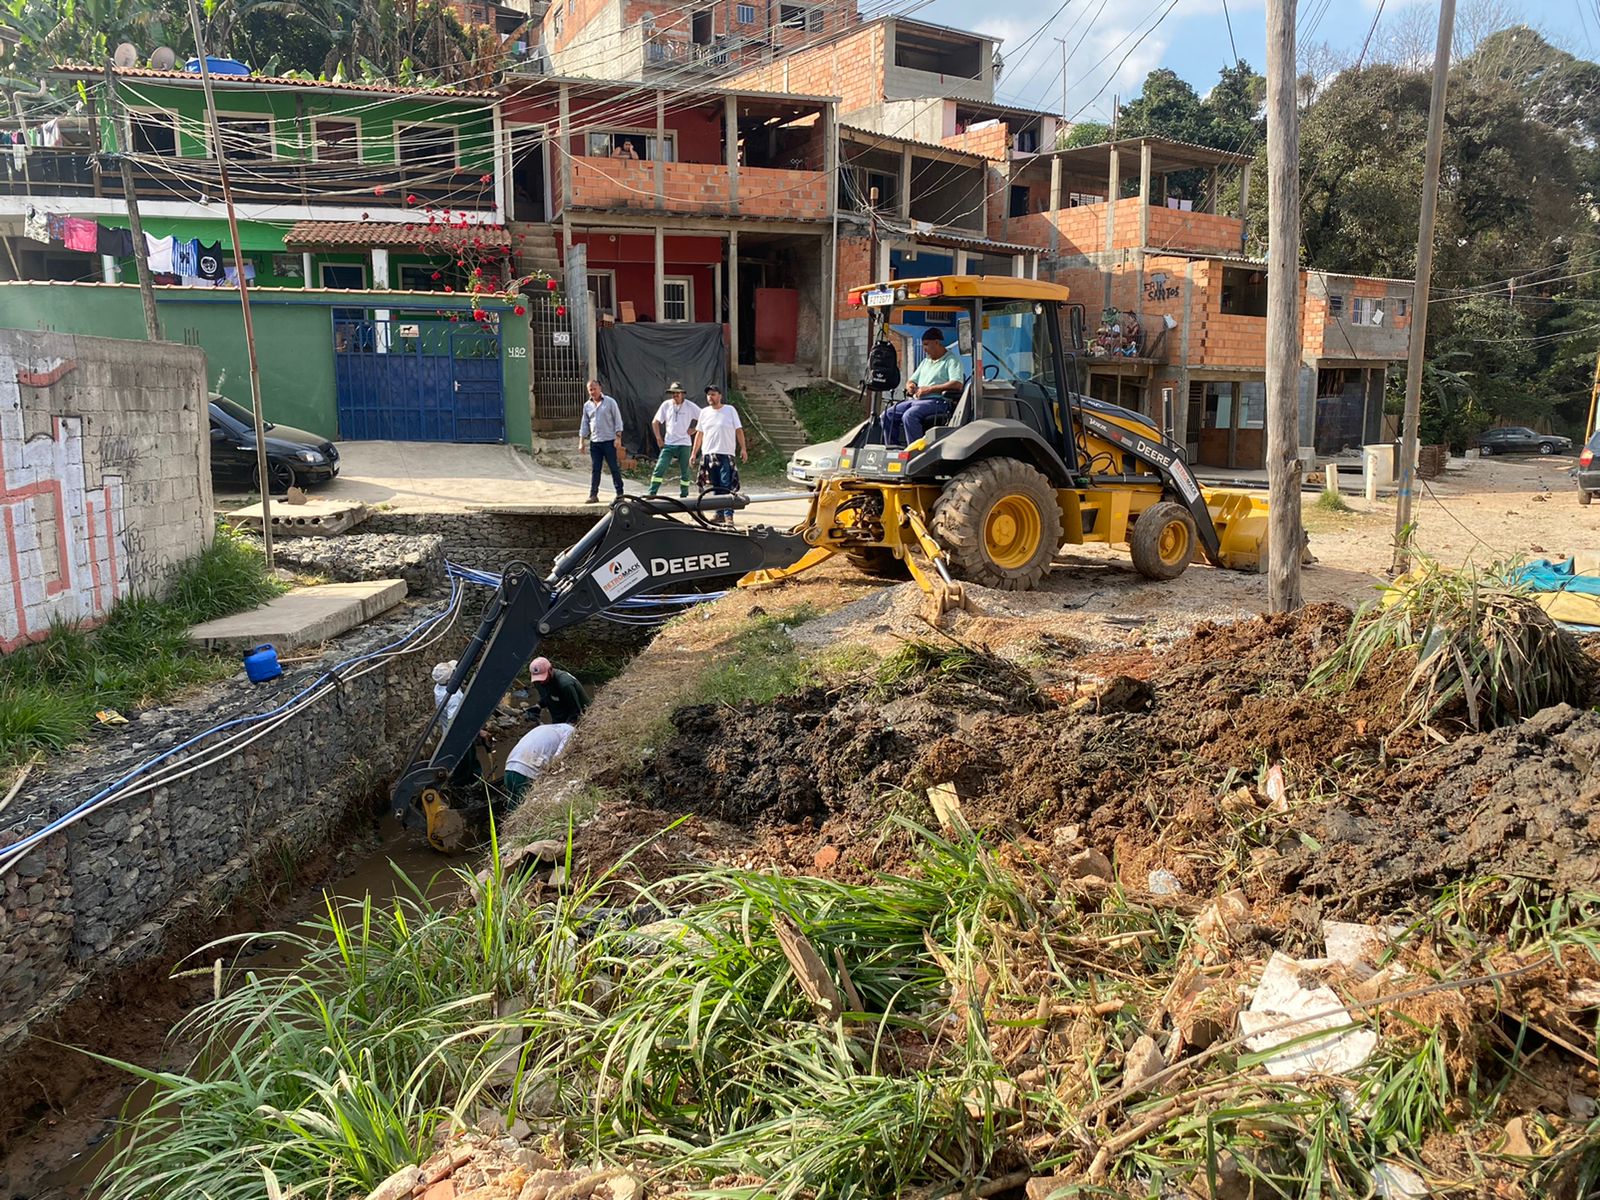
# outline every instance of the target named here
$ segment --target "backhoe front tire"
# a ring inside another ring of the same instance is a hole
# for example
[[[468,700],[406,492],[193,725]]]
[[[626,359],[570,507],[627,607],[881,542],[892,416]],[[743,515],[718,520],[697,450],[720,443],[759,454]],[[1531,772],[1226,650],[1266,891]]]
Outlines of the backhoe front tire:
[[[1061,519],[1055,489],[1038,469],[1012,458],[993,458],[971,466],[950,480],[935,505],[930,531],[946,555],[953,575],[976,584],[1003,590],[1029,590],[1039,585],[1062,541]]]
[[[876,578],[899,580],[909,579],[911,575],[908,566],[889,549],[884,547],[870,547],[865,549],[846,551],[846,557],[851,565],[864,574]]]
[[[1195,520],[1189,510],[1177,502],[1163,501],[1142,512],[1135,521],[1129,536],[1130,551],[1134,567],[1144,577],[1157,580],[1169,580],[1180,576],[1193,560],[1199,542]]]

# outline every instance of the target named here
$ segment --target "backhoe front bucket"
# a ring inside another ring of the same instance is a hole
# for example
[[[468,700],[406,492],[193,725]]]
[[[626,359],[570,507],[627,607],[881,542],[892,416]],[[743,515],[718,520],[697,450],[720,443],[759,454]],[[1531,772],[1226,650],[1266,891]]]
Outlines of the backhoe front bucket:
[[[1245,571],[1260,571],[1266,556],[1268,529],[1268,503],[1259,493],[1235,489],[1203,489],[1203,496],[1219,538],[1221,555],[1213,565],[1229,569]]]

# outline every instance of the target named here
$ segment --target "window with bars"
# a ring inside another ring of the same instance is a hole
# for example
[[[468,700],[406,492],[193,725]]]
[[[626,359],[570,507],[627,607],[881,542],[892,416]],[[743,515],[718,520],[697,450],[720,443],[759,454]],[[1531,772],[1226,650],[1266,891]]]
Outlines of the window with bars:
[[[1344,311],[1344,296],[1339,294],[1330,294],[1328,297],[1328,306],[1330,315],[1337,317],[1342,315]]]
[[[670,277],[664,279],[662,288],[663,304],[662,321],[672,323],[685,323],[693,320],[693,295],[692,280],[686,277]]]

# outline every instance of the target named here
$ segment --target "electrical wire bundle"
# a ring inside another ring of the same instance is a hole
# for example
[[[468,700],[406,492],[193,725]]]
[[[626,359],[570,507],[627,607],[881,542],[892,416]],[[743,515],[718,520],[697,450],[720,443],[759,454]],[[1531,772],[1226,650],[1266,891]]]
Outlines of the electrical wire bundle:
[[[162,788],[194,773],[211,768],[273,732],[311,706],[340,690],[345,684],[381,668],[393,660],[436,645],[449,633],[461,611],[465,590],[460,581],[452,580],[450,597],[442,609],[426,617],[394,641],[374,650],[348,658],[325,670],[293,696],[270,710],[226,720],[144,761],[67,812],[13,844],[0,848],[0,876],[13,869],[40,844],[106,806]]]

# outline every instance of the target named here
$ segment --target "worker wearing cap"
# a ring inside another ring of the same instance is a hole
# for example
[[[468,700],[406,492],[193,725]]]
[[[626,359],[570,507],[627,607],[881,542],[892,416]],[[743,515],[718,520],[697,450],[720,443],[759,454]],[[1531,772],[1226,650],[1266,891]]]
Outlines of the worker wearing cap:
[[[964,371],[959,357],[948,353],[941,330],[931,326],[922,334],[923,357],[914,370],[905,388],[906,399],[891,406],[883,412],[883,426],[886,444],[907,445],[922,438],[927,424],[951,414],[964,386]]]
[[[739,462],[748,462],[746,438],[738,412],[726,404],[720,387],[713,385],[705,389],[708,407],[699,414],[692,457],[704,459],[707,477],[714,493],[720,495],[732,494],[738,489],[738,472],[735,463],[735,452]],[[733,512],[732,508],[719,511],[718,518],[722,523],[732,524]]]
[[[566,671],[554,669],[549,659],[541,656],[534,659],[530,665],[530,676],[537,694],[537,708],[549,709],[551,722],[558,724],[574,724],[587,707],[588,699],[581,685],[575,677]]]
[[[574,730],[573,725],[566,723],[537,725],[519,740],[507,758],[503,786],[512,804],[518,803],[532,784],[549,764],[562,754]]]
[[[666,477],[667,470],[675,461],[680,475],[680,497],[688,497],[693,438],[692,433],[701,411],[699,406],[686,400],[684,390],[675,380],[668,390],[667,398],[656,411],[652,424],[656,439],[661,448],[653,473],[648,495],[655,496]]]

